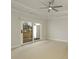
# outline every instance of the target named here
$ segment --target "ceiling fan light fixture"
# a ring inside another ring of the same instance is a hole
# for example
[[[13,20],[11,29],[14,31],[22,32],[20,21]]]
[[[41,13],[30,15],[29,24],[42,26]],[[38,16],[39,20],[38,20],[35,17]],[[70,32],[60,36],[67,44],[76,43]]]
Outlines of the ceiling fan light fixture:
[[[43,3],[41,3],[45,5],[46,6],[42,8],[44,9],[48,9],[48,13],[49,12],[52,10],[56,11],[55,12],[59,11],[55,8],[59,8],[64,6],[62,5],[55,6],[54,3],[55,0],[50,0],[52,1],[48,1],[48,5]]]
[[[50,10],[53,8],[49,7]]]

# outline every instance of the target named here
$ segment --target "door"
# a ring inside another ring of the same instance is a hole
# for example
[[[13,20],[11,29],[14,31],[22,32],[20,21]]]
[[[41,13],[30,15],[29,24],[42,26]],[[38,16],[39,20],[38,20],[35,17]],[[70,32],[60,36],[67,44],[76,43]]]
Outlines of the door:
[[[32,35],[33,27],[31,22],[26,22],[24,23],[23,24],[23,31],[22,29],[23,37],[23,43],[29,42],[32,41]]]
[[[40,24],[38,23],[27,22],[23,22],[20,24],[22,24],[21,28],[22,30],[21,31],[22,35],[21,40],[22,38],[22,43],[24,43],[28,42],[33,41],[33,42],[40,39]]]
[[[34,34],[33,33],[34,39],[35,40],[39,40],[40,38],[40,24],[39,23],[36,23],[33,25],[34,29],[33,27],[33,32]]]

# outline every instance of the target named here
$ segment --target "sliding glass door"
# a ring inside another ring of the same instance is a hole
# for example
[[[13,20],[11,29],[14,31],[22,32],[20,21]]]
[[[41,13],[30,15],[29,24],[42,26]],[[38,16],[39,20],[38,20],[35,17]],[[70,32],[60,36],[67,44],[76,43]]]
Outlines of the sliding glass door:
[[[34,23],[33,28],[33,32],[34,40],[39,40],[40,38],[40,24],[38,23]]]
[[[23,43],[25,43],[31,41],[32,41],[32,32],[33,34],[32,30],[33,32],[33,27],[31,22],[25,22],[27,23],[23,23]]]
[[[23,22],[22,25],[22,31],[21,29],[23,42],[24,43],[28,42],[33,41],[33,42],[40,39],[40,24],[38,23],[27,22]]]

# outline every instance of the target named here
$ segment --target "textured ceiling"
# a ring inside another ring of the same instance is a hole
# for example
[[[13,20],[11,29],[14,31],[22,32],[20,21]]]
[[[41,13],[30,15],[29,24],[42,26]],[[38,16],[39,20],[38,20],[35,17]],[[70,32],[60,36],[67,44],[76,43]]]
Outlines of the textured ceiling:
[[[47,2],[52,0],[13,0],[11,1],[15,1],[23,5],[23,6],[31,8],[37,11],[37,12],[41,12],[40,13],[45,15],[45,14],[49,13],[47,11],[49,10],[45,9],[40,9],[40,7],[44,7],[44,6],[41,2],[41,1],[47,4],[49,3]],[[65,7],[57,8],[59,11],[60,12],[69,10],[68,9],[68,0],[55,0],[54,5],[63,5]],[[55,13],[57,12],[51,11],[51,13]],[[12,5],[13,5],[13,4],[12,3]],[[19,7],[18,6],[18,8],[19,8]]]

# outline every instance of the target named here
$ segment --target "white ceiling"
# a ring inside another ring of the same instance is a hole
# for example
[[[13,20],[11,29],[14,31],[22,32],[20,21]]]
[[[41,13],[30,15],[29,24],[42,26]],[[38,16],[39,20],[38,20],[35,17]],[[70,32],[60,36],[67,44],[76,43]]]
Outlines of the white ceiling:
[[[47,15],[48,14],[48,10],[46,9],[40,9],[40,7],[44,7],[44,6],[40,1],[44,2],[44,3],[48,4],[48,1],[51,1],[49,0],[12,0],[12,9],[13,7],[20,10],[20,9],[24,9],[22,8],[21,7],[22,4],[22,7],[26,8],[26,9],[22,11],[29,11],[29,10],[35,12],[37,12],[39,14],[40,13],[42,15]],[[65,7],[58,8],[59,12],[67,11],[68,9],[68,0],[55,0],[54,5],[63,5]],[[51,13],[55,13],[57,12],[51,11]],[[27,8],[28,10],[26,10]],[[19,5],[19,6],[18,7],[18,5]]]

